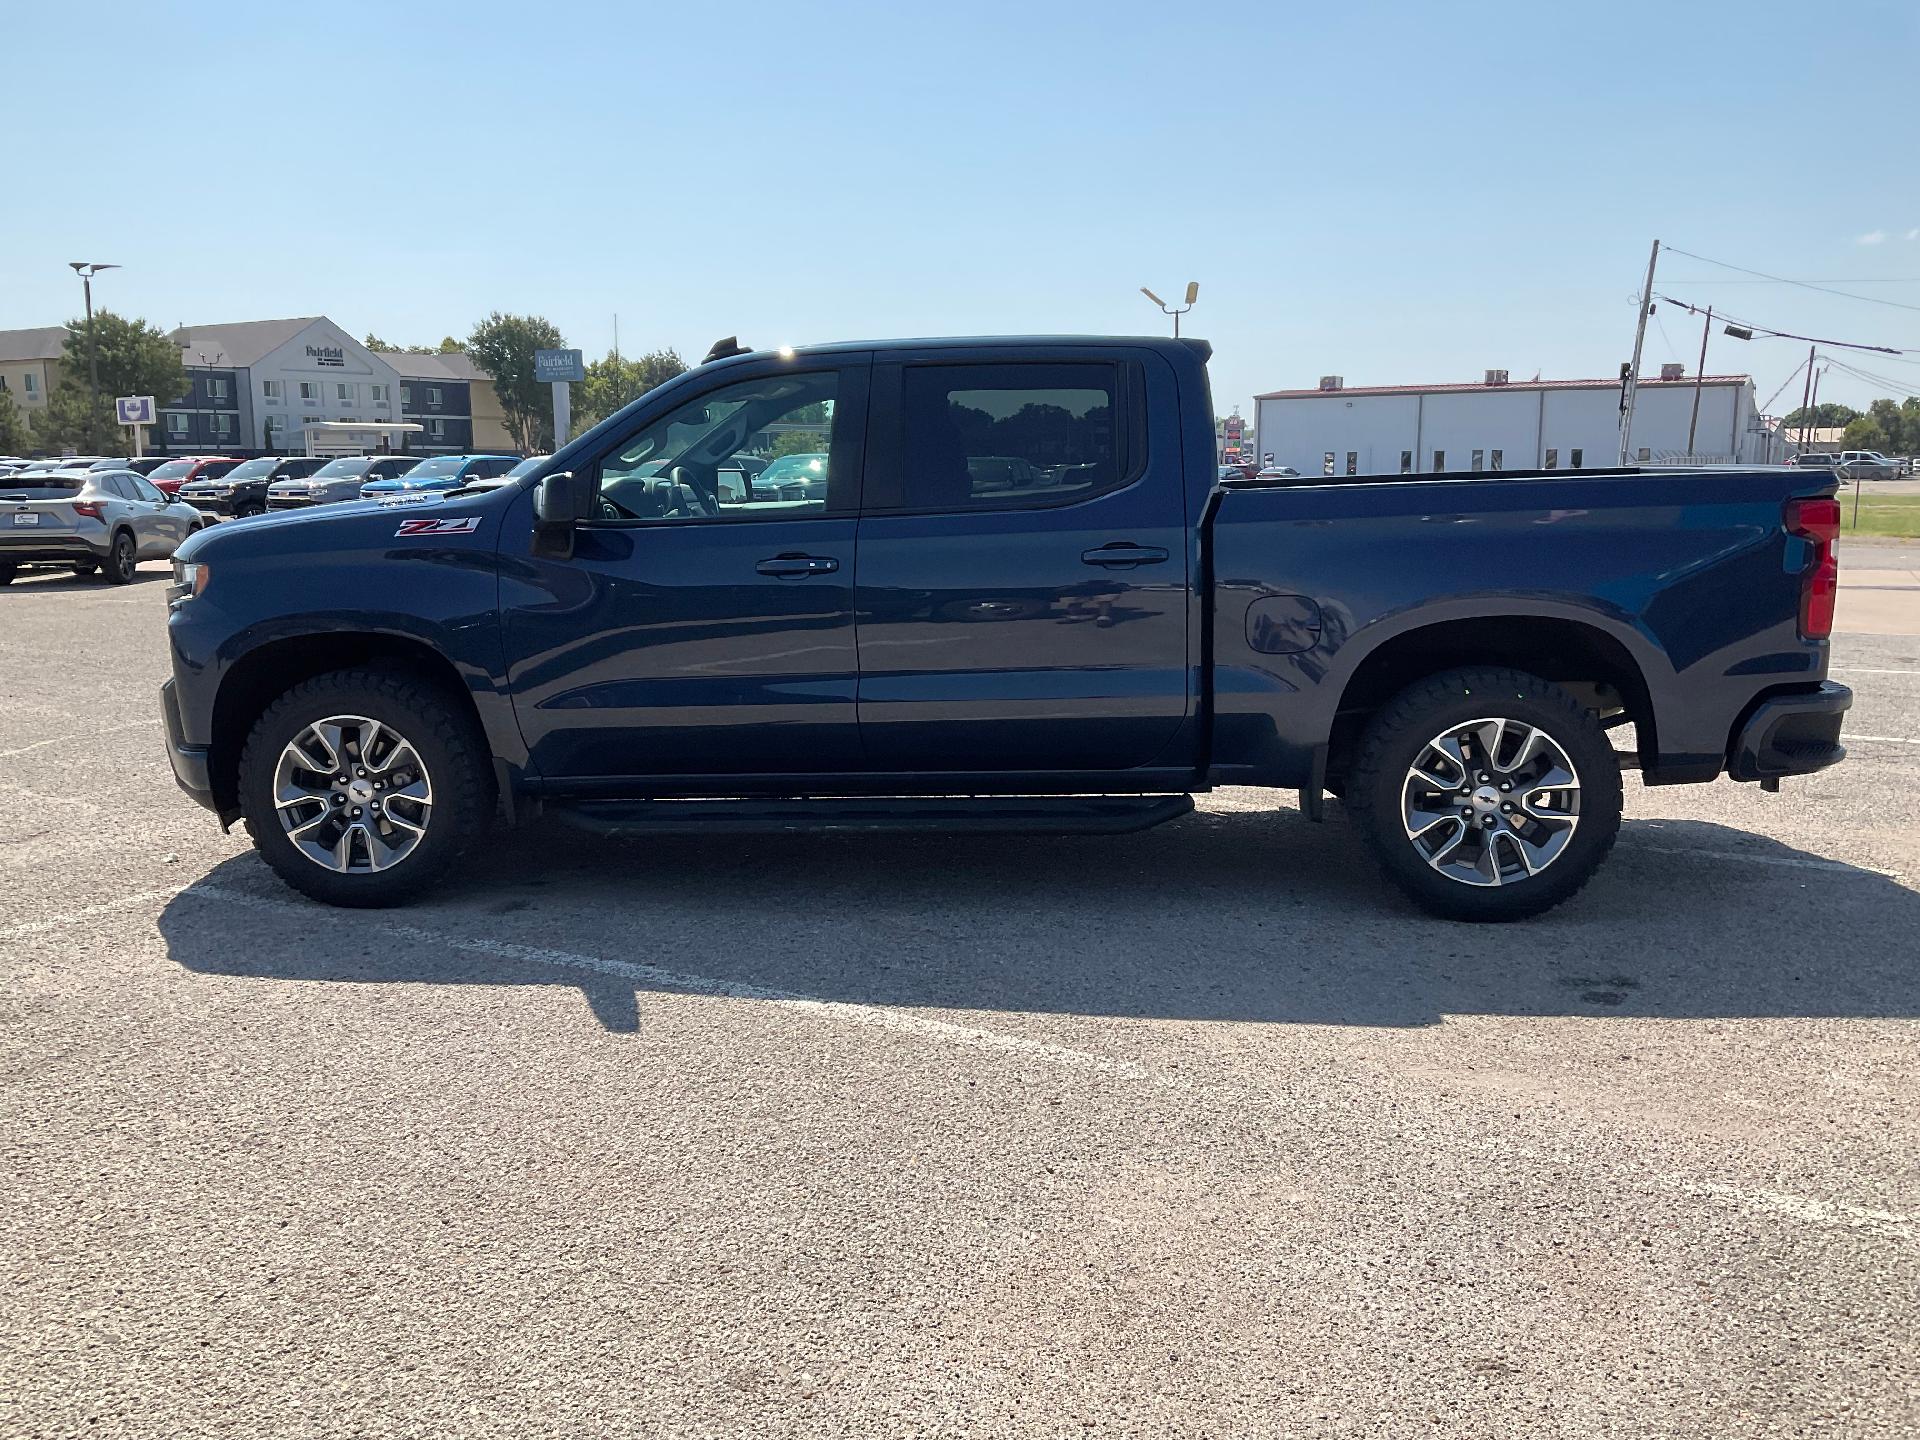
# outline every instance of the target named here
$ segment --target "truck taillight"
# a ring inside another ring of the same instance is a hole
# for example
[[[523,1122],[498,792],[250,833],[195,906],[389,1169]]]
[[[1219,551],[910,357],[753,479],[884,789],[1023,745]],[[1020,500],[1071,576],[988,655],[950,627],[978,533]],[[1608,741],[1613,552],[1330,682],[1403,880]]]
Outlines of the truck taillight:
[[[75,501],[70,503],[76,514],[97,520],[103,517],[104,503],[96,501]]]
[[[1836,498],[1829,496],[1789,500],[1785,508],[1785,524],[1789,533],[1810,542],[1814,551],[1814,562],[1803,572],[1799,617],[1799,632],[1805,639],[1825,639],[1833,630],[1838,574],[1837,539],[1840,523],[1840,505]]]

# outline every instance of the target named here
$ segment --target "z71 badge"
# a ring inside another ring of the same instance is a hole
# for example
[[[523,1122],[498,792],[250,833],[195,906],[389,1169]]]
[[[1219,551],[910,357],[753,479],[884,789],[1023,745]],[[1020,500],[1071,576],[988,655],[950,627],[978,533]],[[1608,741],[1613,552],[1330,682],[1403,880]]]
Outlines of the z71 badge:
[[[396,537],[431,535],[470,534],[478,529],[481,518],[478,514],[463,517],[438,519],[423,517],[403,521],[395,532]]]

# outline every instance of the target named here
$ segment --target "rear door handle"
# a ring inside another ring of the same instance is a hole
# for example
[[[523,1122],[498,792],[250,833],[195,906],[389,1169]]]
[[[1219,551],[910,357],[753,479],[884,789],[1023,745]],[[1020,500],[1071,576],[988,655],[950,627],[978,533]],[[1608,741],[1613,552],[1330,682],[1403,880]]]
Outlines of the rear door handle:
[[[798,554],[788,554],[761,560],[756,567],[759,574],[780,578],[803,578],[810,575],[836,572],[839,567],[838,559]]]
[[[1165,562],[1170,556],[1165,548],[1141,546],[1126,542],[1113,542],[1105,546],[1084,551],[1081,557],[1084,564],[1107,567],[1127,567]]]

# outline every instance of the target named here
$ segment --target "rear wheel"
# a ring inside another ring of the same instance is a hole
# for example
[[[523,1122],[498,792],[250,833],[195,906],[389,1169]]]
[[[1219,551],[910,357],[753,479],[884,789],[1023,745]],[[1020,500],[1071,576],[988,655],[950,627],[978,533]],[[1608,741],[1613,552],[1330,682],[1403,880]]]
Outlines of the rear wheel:
[[[1618,761],[1598,720],[1563,688],[1524,672],[1488,668],[1450,671],[1409,688],[1375,715],[1364,733],[1349,781],[1349,808],[1386,875],[1425,909],[1447,918],[1483,921],[1511,920],[1539,914],[1573,895],[1592,875],[1614,842],[1622,812]]]
[[[123,530],[114,535],[108,556],[103,564],[103,578],[111,584],[129,584],[137,577],[137,551],[134,539],[130,532]]]
[[[440,880],[487,825],[493,804],[490,760],[470,714],[440,689],[385,670],[346,670],[305,681],[277,699],[257,720],[242,752],[239,777],[240,799],[250,837],[264,860],[292,887],[323,902],[346,906],[384,906],[407,900]]]

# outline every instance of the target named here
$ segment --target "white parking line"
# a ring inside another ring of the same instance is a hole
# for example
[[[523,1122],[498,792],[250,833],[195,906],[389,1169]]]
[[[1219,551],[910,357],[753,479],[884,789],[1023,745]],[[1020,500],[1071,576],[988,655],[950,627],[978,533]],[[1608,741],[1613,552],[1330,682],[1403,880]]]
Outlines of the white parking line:
[[[1920,737],[1897,737],[1846,733],[1841,736],[1843,742],[1853,741],[1875,743],[1885,743],[1911,745],[1920,745]]]
[[[1234,1087],[1202,1086],[1137,1063],[995,1030],[955,1024],[900,1010],[826,1000],[808,994],[662,969],[651,965],[565,951],[454,935],[417,926],[386,924],[381,929],[403,939],[464,952],[614,976],[686,993],[763,1001],[813,1017],[883,1029],[974,1049],[1019,1055],[1173,1091],[1204,1095],[1245,1105],[1261,1103],[1254,1096],[1229,1094]],[[1770,1189],[1749,1189],[1653,1169],[1649,1181],[1697,1199],[1717,1199],[1802,1224],[1876,1232],[1911,1241],[1920,1216]],[[310,918],[316,909],[312,903],[257,895],[217,885],[196,884],[141,893],[0,931],[0,939],[43,933],[90,916],[181,896]],[[1681,851],[1676,847],[1639,847],[1725,858],[1793,863],[1782,857],[1754,857],[1731,852]],[[1850,868],[1811,859],[1800,863]]]
[[[68,743],[91,740],[100,736],[148,726],[159,723],[157,717],[98,728],[87,732],[50,738],[11,750],[0,751],[0,760],[27,754],[41,749]]]
[[[1835,674],[1888,675],[1920,676],[1920,670],[1906,669],[1859,667],[1836,667],[1830,672]]]
[[[827,1000],[807,994],[664,969],[644,963],[449,934],[410,925],[382,924],[383,932],[418,943],[438,945],[457,951],[609,975],[644,985],[703,995],[768,1002],[815,1017],[885,1029],[979,1049],[1028,1055],[1070,1068],[1092,1071],[1177,1090],[1190,1088],[1184,1082],[1135,1063],[1002,1032],[937,1020],[901,1010]],[[175,892],[183,896],[312,918],[317,908],[311,903],[272,899],[215,885],[195,885]]]

